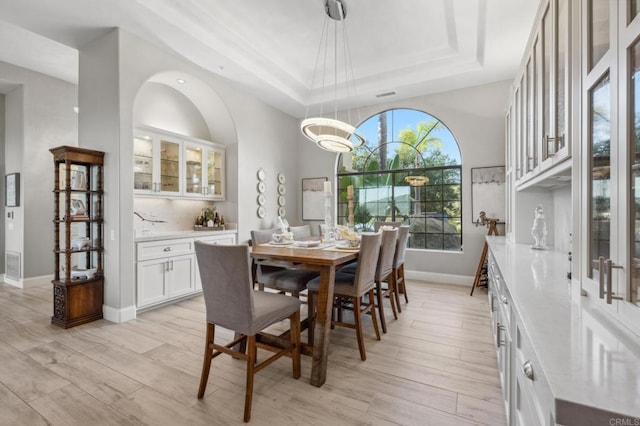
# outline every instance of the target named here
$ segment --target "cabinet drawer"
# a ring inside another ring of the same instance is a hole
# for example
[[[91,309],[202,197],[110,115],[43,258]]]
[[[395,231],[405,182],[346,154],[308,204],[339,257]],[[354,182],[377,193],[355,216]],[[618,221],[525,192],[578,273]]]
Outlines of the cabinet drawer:
[[[182,239],[177,239],[153,241],[137,243],[137,261],[142,261],[166,257],[190,254],[194,253],[194,242],[193,238],[184,238]]]
[[[554,400],[552,392],[528,337],[518,321],[516,328],[516,350],[514,366],[514,375],[518,377],[523,395],[526,395],[531,408],[536,410],[543,424],[548,424],[550,418],[555,416],[552,410]]]
[[[216,235],[212,236],[196,237],[196,241],[212,244],[232,245],[236,245],[236,234],[226,234],[224,235]]]

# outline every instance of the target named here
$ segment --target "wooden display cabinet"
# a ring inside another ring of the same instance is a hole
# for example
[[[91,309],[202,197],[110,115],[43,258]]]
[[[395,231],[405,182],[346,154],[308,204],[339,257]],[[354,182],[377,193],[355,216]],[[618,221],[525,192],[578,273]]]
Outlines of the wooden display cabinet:
[[[53,315],[51,320],[53,324],[67,328],[103,318],[104,281],[103,270],[103,168],[104,152],[69,146],[61,146],[50,150],[54,157],[54,219],[55,245],[54,249],[55,265],[53,284]]]

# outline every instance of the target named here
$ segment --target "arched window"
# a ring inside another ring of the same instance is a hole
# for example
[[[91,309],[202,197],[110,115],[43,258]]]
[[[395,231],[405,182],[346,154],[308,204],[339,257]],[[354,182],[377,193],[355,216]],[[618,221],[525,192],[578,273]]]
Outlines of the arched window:
[[[411,226],[410,248],[460,251],[462,247],[461,168],[460,150],[454,136],[442,122],[427,113],[410,109],[393,109],[372,116],[358,126],[357,132],[365,138],[367,143],[348,154],[341,154],[338,164],[338,223],[348,224],[348,209],[347,186],[354,185],[354,223],[356,230],[371,231],[376,221],[398,221]]]

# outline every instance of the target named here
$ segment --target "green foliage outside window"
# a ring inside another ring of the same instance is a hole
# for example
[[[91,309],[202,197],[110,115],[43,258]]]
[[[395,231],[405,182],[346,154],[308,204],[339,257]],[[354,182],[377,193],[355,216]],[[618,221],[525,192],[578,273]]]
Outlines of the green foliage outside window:
[[[374,222],[382,220],[402,222],[411,226],[411,236],[408,247],[417,248],[447,250],[462,250],[462,214],[461,205],[462,193],[460,156],[456,141],[444,124],[428,114],[412,110],[390,110],[372,117],[359,126],[358,132],[366,137],[368,143],[349,154],[342,154],[339,162],[338,223],[347,224],[348,214],[347,186],[354,185],[354,222],[356,230],[372,231]],[[422,185],[411,186],[408,181],[413,178],[422,180]],[[403,121],[404,114],[414,120],[410,126]],[[366,134],[368,128],[371,134]]]

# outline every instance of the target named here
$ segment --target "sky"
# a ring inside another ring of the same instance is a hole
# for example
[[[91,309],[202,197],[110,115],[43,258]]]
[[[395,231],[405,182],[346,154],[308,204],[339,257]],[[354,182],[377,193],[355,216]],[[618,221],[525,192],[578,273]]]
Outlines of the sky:
[[[387,121],[389,138],[397,142],[399,131],[409,128],[415,130],[419,122],[438,120],[437,118],[421,111],[409,109],[395,109]],[[432,132],[432,135],[441,140],[443,144],[441,151],[453,158],[457,159],[457,163],[461,165],[460,151],[454,136],[446,126],[446,123],[442,123],[446,127],[440,127]],[[369,142],[378,140],[378,119],[376,115],[367,119],[357,127],[357,132],[365,138]]]

